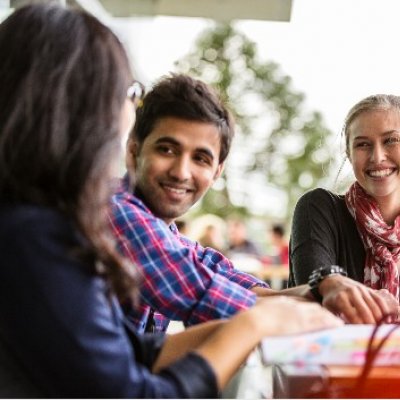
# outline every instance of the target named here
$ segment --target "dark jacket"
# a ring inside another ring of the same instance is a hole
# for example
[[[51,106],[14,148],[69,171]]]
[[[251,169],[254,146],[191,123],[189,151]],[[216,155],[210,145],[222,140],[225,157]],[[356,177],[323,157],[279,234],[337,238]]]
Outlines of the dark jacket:
[[[76,250],[82,247],[83,240],[68,220],[62,215],[50,209],[27,205],[15,206],[2,205],[0,209],[0,358],[5,375],[0,371],[0,397],[13,397],[114,398],[213,397],[217,395],[216,379],[208,363],[197,354],[190,354],[157,375],[149,371],[163,343],[163,336],[139,336],[126,325],[116,298],[107,295],[107,288],[103,279],[94,275],[91,262],[79,260]]]

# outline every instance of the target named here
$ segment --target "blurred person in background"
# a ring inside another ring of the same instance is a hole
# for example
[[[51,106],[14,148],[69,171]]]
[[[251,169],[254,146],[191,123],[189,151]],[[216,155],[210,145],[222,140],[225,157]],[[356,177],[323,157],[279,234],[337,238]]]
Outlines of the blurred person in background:
[[[288,266],[289,262],[289,246],[288,241],[285,236],[285,229],[283,224],[273,224],[269,231],[269,240],[273,250],[272,250],[271,254],[267,255],[262,258],[262,262],[266,265],[281,265]]]
[[[261,254],[255,243],[248,238],[248,232],[246,222],[242,219],[236,218],[229,220],[227,225],[228,237],[228,245],[227,254],[230,258],[234,258],[236,256],[250,256],[259,259],[261,256]]]
[[[224,252],[224,239],[219,228],[213,224],[208,224],[203,228],[203,232],[198,239],[198,242],[204,247],[209,247],[214,249],[220,252]]]

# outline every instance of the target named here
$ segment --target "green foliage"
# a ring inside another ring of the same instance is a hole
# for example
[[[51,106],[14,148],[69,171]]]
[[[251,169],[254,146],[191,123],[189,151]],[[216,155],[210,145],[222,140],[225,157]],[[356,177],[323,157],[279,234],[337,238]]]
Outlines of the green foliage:
[[[178,70],[199,78],[216,87],[224,97],[235,116],[237,124],[237,142],[245,155],[242,170],[242,190],[244,194],[241,204],[233,204],[229,182],[236,173],[232,153],[220,189],[210,191],[203,200],[201,212],[214,213],[224,217],[234,211],[244,214],[252,214],[251,203],[252,194],[248,185],[253,177],[260,174],[265,177],[265,184],[281,189],[287,194],[287,216],[291,215],[295,203],[300,195],[310,188],[317,186],[326,175],[331,159],[328,141],[332,134],[324,125],[321,114],[317,112],[305,113],[304,108],[305,96],[292,88],[291,78],[283,73],[275,62],[259,62],[256,44],[228,24],[218,24],[203,33],[198,40],[195,50],[176,63]]]

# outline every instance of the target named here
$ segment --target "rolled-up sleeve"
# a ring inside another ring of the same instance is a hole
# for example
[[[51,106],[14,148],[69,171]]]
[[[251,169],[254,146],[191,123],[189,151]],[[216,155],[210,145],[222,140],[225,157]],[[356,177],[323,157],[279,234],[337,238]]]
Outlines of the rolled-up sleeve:
[[[199,259],[202,263],[221,275],[245,288],[250,289],[254,287],[263,287],[267,288],[269,287],[266,283],[252,275],[235,268],[231,261],[222,254],[214,249],[208,247],[204,248],[200,245],[196,243],[196,252]]]

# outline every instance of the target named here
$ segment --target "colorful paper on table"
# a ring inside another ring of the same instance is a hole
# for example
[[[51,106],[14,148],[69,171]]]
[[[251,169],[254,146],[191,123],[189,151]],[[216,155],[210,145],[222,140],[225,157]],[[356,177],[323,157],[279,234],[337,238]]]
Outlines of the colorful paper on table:
[[[375,325],[345,325],[338,328],[298,335],[264,338],[261,344],[262,357],[265,364],[285,364],[308,365],[320,364],[331,365],[360,365],[364,364],[368,342]],[[392,334],[379,353],[375,360],[375,365],[389,366],[390,365],[400,365],[400,328],[398,328]],[[389,332],[395,325],[387,324],[380,327],[377,334],[374,342],[375,346],[385,334]]]

